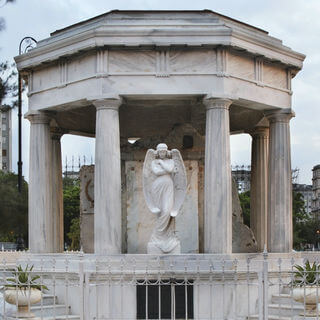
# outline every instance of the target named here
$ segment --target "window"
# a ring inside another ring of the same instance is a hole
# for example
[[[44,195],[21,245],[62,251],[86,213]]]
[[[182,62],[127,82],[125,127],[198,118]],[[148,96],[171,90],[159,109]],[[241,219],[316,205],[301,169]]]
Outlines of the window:
[[[7,152],[6,151],[8,150],[4,149],[2,151],[2,156],[5,157],[7,156]]]
[[[6,124],[2,124],[2,131],[6,131],[7,127]]]
[[[5,144],[6,142],[6,137],[2,137],[2,143]]]
[[[161,284],[159,285],[156,280],[149,280],[147,285],[144,281],[137,284],[137,319],[185,319],[187,314],[187,319],[193,319],[193,282],[187,279],[187,284],[182,280],[171,279],[169,280],[161,280]],[[175,311],[175,318],[171,313]],[[146,317],[146,310],[148,313],[148,317]],[[146,301],[146,295],[147,297],[147,304]],[[161,312],[159,317],[159,311]]]

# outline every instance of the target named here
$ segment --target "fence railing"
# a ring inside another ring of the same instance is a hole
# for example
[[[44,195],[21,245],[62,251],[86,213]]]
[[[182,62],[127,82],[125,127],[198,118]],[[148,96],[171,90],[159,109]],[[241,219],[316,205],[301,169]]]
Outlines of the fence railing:
[[[320,300],[320,277],[319,256],[315,255],[278,257],[266,253],[254,255],[239,255],[236,260],[220,255],[191,255],[169,256],[125,255],[103,257],[79,254],[47,255],[43,256],[27,255],[15,264],[7,264],[5,260],[0,261],[0,284],[1,288],[0,311],[3,319],[29,317],[36,317],[42,319],[71,319],[75,320],[126,319],[249,319],[319,319],[318,301]]]

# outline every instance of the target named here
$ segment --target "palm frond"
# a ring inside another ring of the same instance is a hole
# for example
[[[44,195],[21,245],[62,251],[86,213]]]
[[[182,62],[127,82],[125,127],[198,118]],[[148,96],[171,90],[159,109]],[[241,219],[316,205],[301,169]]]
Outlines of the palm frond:
[[[33,265],[29,267],[28,263],[25,268],[24,270],[22,266],[21,265],[17,266],[16,270],[12,271],[12,274],[13,278],[8,278],[7,281],[11,283],[5,285],[4,287],[15,287],[20,289],[24,289],[33,288],[44,291],[48,291],[49,289],[45,285],[37,283],[36,281],[40,279],[40,275],[32,275]]]
[[[293,271],[293,278],[294,278],[289,285],[296,286],[316,285],[320,285],[320,265],[315,262],[313,262],[311,266],[309,259],[308,261],[307,259],[303,266],[299,265],[295,265],[292,267],[298,271]]]

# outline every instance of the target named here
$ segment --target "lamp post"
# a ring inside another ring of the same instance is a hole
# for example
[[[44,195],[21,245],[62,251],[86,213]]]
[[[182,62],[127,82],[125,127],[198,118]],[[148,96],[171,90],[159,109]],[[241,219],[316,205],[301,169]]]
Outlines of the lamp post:
[[[18,163],[17,161],[18,169],[18,189],[19,193],[21,193],[22,185],[22,164],[23,166],[22,159],[22,80],[20,72],[18,70]],[[20,42],[19,47],[19,55],[20,55],[27,52],[35,46],[37,42],[34,38],[28,36],[23,38]]]
[[[317,238],[316,237],[317,244],[317,248],[319,251],[319,244],[320,230],[318,229],[316,230]]]

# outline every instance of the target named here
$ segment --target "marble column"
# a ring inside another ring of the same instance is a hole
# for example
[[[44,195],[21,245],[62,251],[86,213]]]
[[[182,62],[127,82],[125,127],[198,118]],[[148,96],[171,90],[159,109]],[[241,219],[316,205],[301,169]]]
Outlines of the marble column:
[[[228,254],[232,252],[232,190],[231,175],[230,152],[230,140],[229,107],[233,101],[226,99],[204,99],[204,103],[206,107],[206,131],[205,154],[205,169],[204,212],[204,253],[221,253]]]
[[[52,209],[52,166],[50,129],[49,125],[50,119],[46,114],[38,112],[26,116],[30,122],[30,145],[29,180],[29,216],[29,248],[32,253],[49,253],[54,252]]]
[[[53,187],[52,194],[52,208],[53,230],[53,252],[64,252],[64,227],[63,204],[63,191],[62,170],[61,147],[61,137],[63,133],[58,129],[54,128],[51,132],[52,152],[52,183]]]
[[[267,243],[267,206],[268,198],[267,200],[268,188],[268,154],[269,132],[269,128],[265,127],[257,127],[250,133],[252,137],[251,171],[251,191],[250,197],[251,201],[250,206],[250,226],[254,234],[257,241],[259,251],[263,251],[264,247]]]
[[[95,173],[94,177],[95,181],[94,204],[94,250],[96,254],[117,254],[121,253],[121,182],[120,149],[119,116],[118,110],[121,104],[121,99],[106,99],[102,100],[97,100],[93,102],[96,108],[96,126],[95,159]]]
[[[266,115],[269,120],[270,125],[269,148],[268,191],[268,224],[267,228],[268,252],[291,252],[293,243],[292,218],[292,187],[291,164],[290,136],[289,120],[295,115],[290,111],[266,112]]]

